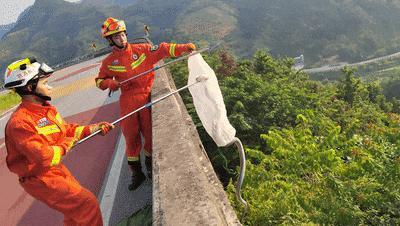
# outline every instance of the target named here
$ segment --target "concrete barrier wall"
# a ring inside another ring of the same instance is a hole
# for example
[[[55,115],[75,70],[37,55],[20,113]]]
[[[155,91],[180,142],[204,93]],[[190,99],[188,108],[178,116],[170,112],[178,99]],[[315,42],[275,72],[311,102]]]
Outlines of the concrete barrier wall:
[[[201,142],[196,129],[182,101],[180,96],[177,94],[154,105],[152,109],[153,125],[153,217],[153,225],[169,225],[173,226],[184,225],[241,225],[235,213],[228,200],[225,192],[215,173]],[[160,71],[156,77],[152,97],[153,100],[175,89],[175,85],[167,71]]]

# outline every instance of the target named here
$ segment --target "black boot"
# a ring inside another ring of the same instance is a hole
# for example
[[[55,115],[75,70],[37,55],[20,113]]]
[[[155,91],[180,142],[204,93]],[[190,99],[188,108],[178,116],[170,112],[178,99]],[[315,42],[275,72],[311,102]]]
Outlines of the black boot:
[[[147,174],[150,179],[152,179],[152,157],[145,156],[147,157],[145,157],[145,161],[146,169],[148,174]]]
[[[132,191],[136,189],[142,184],[145,179],[145,176],[142,171],[140,161],[128,161],[128,165],[129,165],[132,172],[132,181],[128,188],[128,189]]]

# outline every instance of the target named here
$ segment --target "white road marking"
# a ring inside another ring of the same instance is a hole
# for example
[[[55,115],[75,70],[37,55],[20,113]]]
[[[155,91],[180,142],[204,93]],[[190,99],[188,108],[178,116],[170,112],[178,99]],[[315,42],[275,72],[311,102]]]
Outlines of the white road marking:
[[[20,105],[18,103],[17,105],[8,110],[1,115],[0,116],[1,116],[0,120],[3,120],[4,118],[8,117],[9,114],[13,113],[15,109]]]
[[[111,216],[116,195],[118,183],[120,177],[122,165],[125,155],[125,142],[124,138],[120,132],[118,144],[117,144],[115,153],[111,162],[110,163],[111,167],[108,171],[108,174],[103,182],[102,190],[99,197],[100,203],[100,207],[103,219],[104,225],[109,225],[109,223]]]

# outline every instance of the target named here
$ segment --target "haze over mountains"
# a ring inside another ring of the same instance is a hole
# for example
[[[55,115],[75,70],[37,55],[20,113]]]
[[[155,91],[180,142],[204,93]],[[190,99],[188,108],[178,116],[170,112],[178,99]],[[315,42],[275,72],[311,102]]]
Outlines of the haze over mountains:
[[[0,39],[2,38],[4,34],[5,34],[14,27],[15,23],[10,23],[12,24],[0,25]]]

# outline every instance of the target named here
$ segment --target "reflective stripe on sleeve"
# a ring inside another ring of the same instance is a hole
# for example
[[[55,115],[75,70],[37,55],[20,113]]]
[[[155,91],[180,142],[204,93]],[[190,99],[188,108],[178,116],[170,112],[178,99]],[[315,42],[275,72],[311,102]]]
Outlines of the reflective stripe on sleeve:
[[[169,51],[171,57],[176,57],[175,52],[176,44],[173,43],[172,45],[171,43]]]
[[[58,122],[62,125],[64,123],[62,118],[60,114],[58,112],[56,116],[57,117],[55,117]]]
[[[51,166],[54,166],[59,164],[61,160],[61,155],[62,151],[61,147],[57,146],[51,146],[53,150],[53,157],[51,162]]]
[[[77,127],[76,128],[74,134],[74,138],[79,140],[80,138],[81,140],[81,136],[83,131],[85,127],[86,126],[79,126]]]
[[[141,54],[141,55],[138,60],[134,61],[131,65],[132,69],[134,69],[138,67],[143,63],[146,58],[146,55],[145,54]]]

